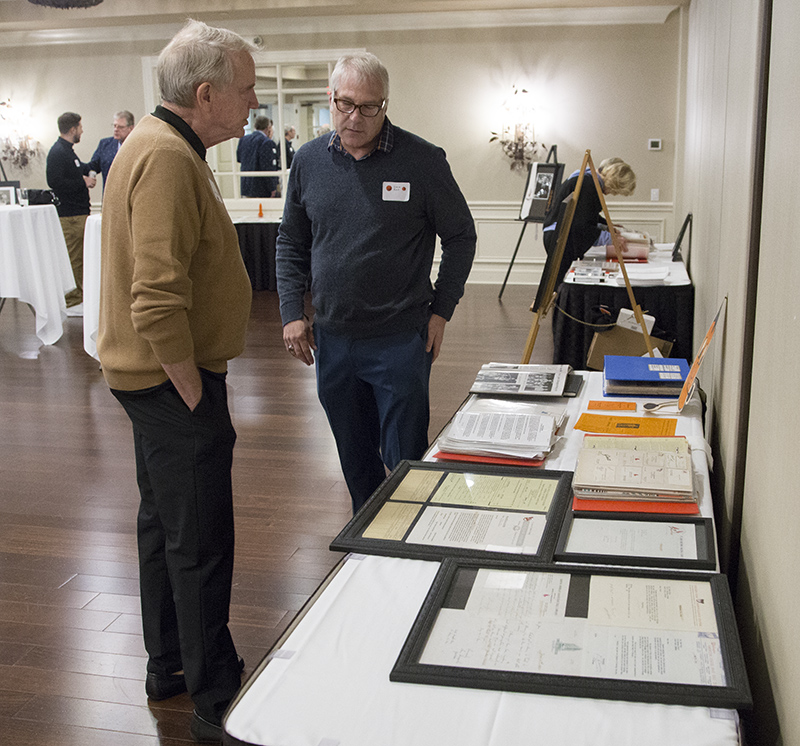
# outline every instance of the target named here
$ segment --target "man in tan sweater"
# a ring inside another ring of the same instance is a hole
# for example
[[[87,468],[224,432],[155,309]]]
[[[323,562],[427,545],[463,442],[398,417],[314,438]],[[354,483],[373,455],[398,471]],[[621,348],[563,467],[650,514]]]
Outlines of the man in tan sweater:
[[[138,538],[143,632],[148,657],[146,690],[150,699],[162,700],[188,690],[195,706],[190,730],[196,741],[220,741],[222,714],[240,685],[241,666],[228,627],[234,544],[231,467],[235,434],[228,411],[225,378],[228,360],[242,353],[252,291],[240,254],[237,235],[205,157],[207,148],[234,137],[241,137],[251,108],[256,108],[254,64],[250,45],[236,34],[191,20],[161,53],[157,71],[163,104],[141,121],[115,157],[104,199],[102,225],[102,271],[98,351],[105,378],[132,421],[139,492]]]

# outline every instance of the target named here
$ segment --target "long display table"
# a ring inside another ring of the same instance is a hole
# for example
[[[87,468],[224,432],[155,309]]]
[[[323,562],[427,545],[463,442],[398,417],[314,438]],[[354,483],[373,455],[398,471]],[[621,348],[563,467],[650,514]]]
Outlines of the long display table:
[[[390,682],[389,674],[438,570],[440,562],[348,554],[246,682],[224,719],[224,743],[229,745],[296,746],[304,745],[393,746],[424,744],[471,746],[511,746],[535,743],[637,746],[644,741],[653,746],[732,746],[739,743],[738,715],[735,710],[639,703]],[[579,397],[569,401],[567,432],[546,462],[546,469],[572,470],[583,436],[572,427],[591,399],[602,398],[600,374],[590,373]],[[690,402],[679,417],[677,435],[685,435],[693,446],[701,515],[712,516],[712,509],[699,400]]]

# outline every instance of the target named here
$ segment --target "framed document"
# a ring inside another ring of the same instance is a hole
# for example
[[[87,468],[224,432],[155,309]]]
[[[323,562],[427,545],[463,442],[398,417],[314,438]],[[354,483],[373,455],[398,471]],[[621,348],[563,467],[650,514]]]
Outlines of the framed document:
[[[391,681],[679,705],[747,709],[753,706],[726,578],[718,574],[660,574],[652,572],[589,567],[568,570],[551,566],[523,568],[502,562],[448,559],[442,565],[391,673]]]
[[[553,558],[557,561],[595,564],[628,565],[673,569],[716,570],[716,555],[712,521],[708,518],[658,514],[613,514],[601,512],[578,512],[568,511],[557,542]]]
[[[558,533],[571,496],[571,473],[510,466],[501,466],[456,462],[437,463],[402,461],[330,545],[330,549],[409,558],[440,560],[448,556],[484,558],[488,555],[519,563],[550,562]]]

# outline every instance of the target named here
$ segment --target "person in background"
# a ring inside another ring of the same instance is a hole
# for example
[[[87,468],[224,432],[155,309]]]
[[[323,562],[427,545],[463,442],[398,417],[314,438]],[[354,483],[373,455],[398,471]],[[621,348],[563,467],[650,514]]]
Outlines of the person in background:
[[[76,288],[65,295],[68,316],[83,316],[83,242],[86,219],[90,213],[90,202],[89,189],[96,185],[96,177],[90,174],[91,165],[80,161],[74,151],[74,145],[80,142],[83,131],[81,116],[73,112],[64,112],[57,120],[60,136],[48,152],[46,163],[46,173],[47,183],[58,199],[57,211],[69,255]]]
[[[132,113],[126,110],[115,113],[113,121],[113,136],[101,139],[95,151],[89,164],[92,171],[102,173],[104,191],[107,184],[109,169],[119,149],[133,129],[135,121]]]
[[[140,502],[137,525],[143,633],[148,657],[145,690],[151,700],[164,700],[188,690],[194,705],[190,733],[197,742],[220,742],[222,714],[240,686],[241,666],[228,626],[234,555],[234,526],[231,471],[235,433],[227,405],[226,363],[243,351],[252,293],[235,230],[205,155],[209,147],[242,135],[251,109],[256,108],[254,47],[235,33],[190,20],[161,52],[156,69],[163,103],[137,125],[112,164],[103,209],[100,315],[97,348],[105,379],[132,422]]]
[[[291,167],[295,152],[292,140],[296,138],[297,133],[295,127],[291,125],[284,126],[286,154],[286,169],[292,168]]]
[[[240,139],[237,148],[237,160],[241,165],[241,171],[276,171],[279,167],[279,159],[277,146],[273,139],[273,122],[267,117],[259,114],[254,121],[254,131]],[[275,197],[278,189],[278,179],[274,177],[241,177],[241,196],[246,197]]]
[[[558,271],[556,286],[561,283],[572,262],[582,257],[588,249],[595,245],[604,245],[612,243],[602,212],[602,206],[589,170],[587,167],[565,247],[564,254]],[[612,157],[601,162],[597,170],[600,183],[604,195],[630,196],[634,193],[636,185],[636,177],[632,168],[620,158]],[[579,173],[577,169],[559,187],[544,221],[543,230],[543,239],[546,251],[549,256],[556,248],[558,235],[557,224],[559,207],[564,200],[575,191]],[[624,247],[624,239],[620,237],[620,239]]]
[[[430,369],[442,346],[445,327],[463,293],[475,253],[476,237],[474,222],[442,149],[392,124],[386,116],[389,91],[388,71],[373,54],[365,53],[342,57],[331,75],[330,108],[334,132],[304,144],[296,153],[289,180],[285,207],[277,241],[277,278],[285,348],[306,365],[316,364],[318,394],[332,429],[355,513],[401,459],[420,459],[428,445]],[[309,277],[316,314],[313,325],[304,314],[304,294]],[[441,239],[442,259],[434,287],[430,277],[437,234]]]

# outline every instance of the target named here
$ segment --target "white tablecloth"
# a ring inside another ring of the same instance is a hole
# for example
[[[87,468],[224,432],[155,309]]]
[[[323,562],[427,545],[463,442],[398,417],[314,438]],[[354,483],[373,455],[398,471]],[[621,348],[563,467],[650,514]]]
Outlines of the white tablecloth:
[[[389,682],[389,674],[437,571],[440,563],[405,559],[350,555],[328,586],[289,635],[253,675],[240,699],[231,707],[224,724],[226,733],[244,743],[274,746],[409,746],[528,746],[533,743],[578,746],[737,746],[739,739],[736,711],[457,688]],[[695,470],[700,476],[701,512],[708,517],[712,510],[702,437],[699,401],[688,404],[679,420],[677,434],[687,436],[695,450]],[[583,433],[571,430],[548,461],[545,468],[573,470]],[[579,397],[569,401],[569,430],[590,399],[602,398],[602,374],[590,373]]]
[[[225,732],[245,743],[273,746],[410,746],[529,746],[533,744],[587,746],[737,746],[738,723],[735,711],[469,689],[389,682],[389,674],[440,564],[434,562],[372,556],[361,558],[351,555],[330,585],[261,672],[251,682],[243,697],[230,711],[225,722]]]
[[[34,206],[0,206],[0,298],[16,298],[34,308],[36,334],[44,344],[54,344],[62,335],[66,311],[65,294],[76,287],[65,242],[56,210],[53,205]]]
[[[656,244],[654,249],[651,249],[647,263],[626,263],[625,267],[632,287],[657,285],[674,286],[690,285],[691,281],[686,266],[683,261],[672,262],[672,244]],[[601,282],[580,279],[576,280],[574,272],[569,271],[565,277],[564,282],[580,284],[597,284],[624,287],[625,283],[620,271]],[[590,248],[583,257],[583,261],[594,261],[601,265],[605,260],[606,251],[604,246]],[[577,266],[579,262],[573,262],[570,269]],[[658,275],[657,279],[653,279],[653,275]]]
[[[84,348],[86,352],[98,360],[96,345],[99,321],[99,307],[101,252],[101,214],[91,215],[87,219],[84,236],[83,300],[84,308],[83,324],[84,334]]]

